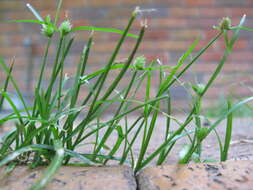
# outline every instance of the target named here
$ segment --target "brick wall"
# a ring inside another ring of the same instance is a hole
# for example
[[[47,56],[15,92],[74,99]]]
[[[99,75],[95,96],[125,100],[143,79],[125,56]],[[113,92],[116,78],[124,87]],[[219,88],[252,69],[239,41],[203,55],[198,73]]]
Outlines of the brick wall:
[[[179,57],[193,41],[197,37],[201,38],[197,50],[198,50],[206,44],[216,32],[212,28],[222,16],[227,16],[231,17],[234,24],[237,24],[240,18],[244,13],[247,14],[247,19],[246,26],[253,26],[253,0],[105,0],[64,0],[64,10],[61,16],[63,17],[66,12],[75,26],[82,25],[86,25],[104,27],[110,27],[123,29],[127,21],[132,10],[137,6],[144,8],[154,8],[158,11],[144,15],[148,20],[148,29],[145,36],[145,40],[142,44],[138,54],[147,56],[148,60],[159,58],[165,65],[174,65]],[[38,69],[41,63],[40,60],[45,44],[45,38],[39,34],[40,27],[33,24],[8,24],[0,22],[0,56],[4,56],[9,63],[11,56],[16,56],[16,62],[14,72],[20,86],[26,93],[30,90],[32,83],[31,79],[37,77]],[[240,34],[240,39],[235,46],[235,50],[215,84],[208,92],[206,98],[206,105],[213,104],[212,100],[216,100],[222,94],[231,94],[243,96],[250,95],[252,92],[246,87],[241,84],[251,85],[253,81],[250,75],[253,70],[253,54],[251,51],[253,47],[253,33],[244,31]],[[53,14],[56,3],[56,0],[0,0],[0,16],[1,20],[12,19],[29,19],[34,17],[25,7],[25,4],[29,2],[44,16],[48,14]],[[181,82],[185,82],[197,80],[203,83],[207,82],[212,72],[220,59],[224,45],[221,40],[211,47],[184,77]],[[89,62],[89,69],[94,70],[102,66],[109,57],[111,52],[114,47],[118,37],[118,34],[95,32],[95,43],[92,49],[91,58]],[[79,55],[83,46],[86,42],[89,32],[78,32],[75,36],[75,44],[67,61],[66,67],[66,72],[73,73],[75,64],[79,59]],[[175,86],[172,90],[178,107],[184,107],[187,94],[183,87]],[[133,44],[133,40],[128,40],[125,44],[118,59],[125,58]],[[132,31],[137,32],[141,20],[137,20]],[[0,70],[0,80],[2,81],[4,77],[3,72]],[[53,45],[50,51],[53,52],[55,45]]]

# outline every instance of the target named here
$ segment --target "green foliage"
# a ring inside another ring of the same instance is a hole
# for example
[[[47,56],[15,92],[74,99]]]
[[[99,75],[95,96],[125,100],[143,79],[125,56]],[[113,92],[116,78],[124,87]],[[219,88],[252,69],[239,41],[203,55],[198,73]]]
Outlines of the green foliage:
[[[0,107],[4,98],[9,102],[13,109],[11,114],[0,119],[0,124],[10,120],[17,119],[16,128],[4,136],[0,148],[0,166],[10,163],[23,164],[29,164],[33,167],[45,164],[49,165],[42,179],[35,184],[31,189],[41,189],[51,178],[61,165],[73,164],[71,158],[78,158],[83,165],[103,165],[110,161],[115,161],[121,164],[130,164],[136,173],[157,158],[157,165],[164,163],[170,152],[179,139],[187,137],[190,142],[182,151],[180,155],[180,163],[186,163],[192,160],[201,161],[201,145],[210,132],[216,128],[220,121],[227,117],[228,123],[225,143],[222,149],[222,160],[226,160],[232,129],[232,112],[253,99],[251,98],[229,107],[219,120],[207,128],[202,125],[200,120],[202,111],[201,106],[203,97],[221,71],[236,40],[245,18],[243,18],[239,26],[234,28],[229,26],[233,33],[231,40],[227,38],[227,33],[221,30],[213,37],[207,45],[189,59],[199,40],[194,41],[184,54],[180,57],[177,64],[173,67],[158,65],[155,59],[149,63],[144,56],[136,56],[137,51],[143,39],[147,25],[142,25],[138,35],[129,33],[136,16],[141,10],[137,9],[133,12],[124,30],[111,29],[82,26],[73,29],[69,21],[63,21],[61,25],[57,27],[59,14],[62,1],[60,0],[53,24],[49,15],[43,21],[38,13],[29,5],[29,9],[33,12],[38,20],[15,20],[10,22],[27,22],[40,24],[42,28],[42,33],[48,38],[38,78],[34,92],[34,101],[32,107],[28,107],[12,74],[12,65],[10,69],[1,59],[0,63],[7,76],[1,91]],[[217,41],[221,36],[225,36],[227,46],[224,51],[224,55],[206,84],[191,84],[193,91],[194,89],[192,108],[185,121],[181,122],[171,115],[171,102],[170,89],[183,74],[188,71],[191,67],[207,49]],[[69,34],[84,29],[95,31],[114,32],[121,34],[120,38],[105,66],[90,74],[86,69],[87,64],[94,40],[92,34],[88,37],[87,43],[80,55],[80,61],[77,65],[76,72],[71,78],[73,83],[69,86],[65,84],[71,82],[68,78],[63,77],[63,73],[65,61],[73,44],[74,40]],[[166,117],[166,130],[161,144],[148,155],[148,150],[156,127],[159,113]],[[41,85],[45,77],[45,69],[49,63],[48,53],[53,37],[57,39],[57,46],[50,76],[48,86],[42,89]],[[127,37],[132,37],[136,39],[135,44],[124,63],[117,63],[116,58]],[[10,98],[7,87],[9,83],[13,85],[23,105],[24,110],[19,110]],[[111,113],[113,117],[105,121],[101,120],[102,115],[107,112],[112,104],[116,105],[116,110]],[[159,72],[159,77],[155,95],[151,94],[151,87],[152,81],[157,80],[155,72]],[[133,148],[138,138],[142,142],[137,158],[133,153]],[[93,146],[88,153],[78,152],[78,146]],[[127,73],[130,77],[128,84],[120,88],[120,83]],[[138,92],[142,92],[144,88],[145,94],[144,100],[140,100],[136,98]],[[127,118],[131,113],[140,114],[130,123]],[[178,125],[177,130],[170,130],[170,124],[173,119]],[[119,71],[107,85],[108,79],[114,69]],[[192,131],[187,128],[194,119],[196,128]],[[89,92],[84,96],[79,93],[82,88],[86,88]],[[117,137],[115,141],[110,140],[115,133]],[[165,111],[163,105],[167,105]],[[110,141],[111,146],[107,145]]]
[[[216,102],[215,101],[213,106],[205,109],[204,112],[205,115],[210,118],[216,118],[223,114],[227,111],[227,101],[225,97],[224,96],[220,96],[220,97]],[[251,105],[245,104],[240,107],[233,113],[233,117],[235,118],[239,118],[250,117],[252,116],[253,110]],[[241,99],[242,98],[230,97],[233,101],[240,101]]]

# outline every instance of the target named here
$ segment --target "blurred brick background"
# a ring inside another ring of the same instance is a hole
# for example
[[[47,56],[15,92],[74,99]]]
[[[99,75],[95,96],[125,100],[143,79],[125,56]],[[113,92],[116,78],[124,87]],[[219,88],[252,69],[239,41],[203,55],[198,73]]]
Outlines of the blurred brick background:
[[[137,6],[146,9],[155,8],[155,12],[147,13],[143,16],[148,19],[148,28],[143,42],[137,55],[144,55],[150,60],[159,58],[165,65],[175,65],[179,57],[198,36],[200,40],[197,50],[204,46],[217,32],[211,28],[224,16],[228,16],[232,18],[233,24],[238,24],[239,20],[243,14],[247,14],[246,26],[253,27],[253,0],[65,0],[63,5],[62,18],[67,14],[70,19],[75,26],[85,25],[86,26],[109,27],[123,29],[132,11]],[[40,35],[40,26],[33,24],[8,24],[0,22],[0,56],[4,56],[9,64],[11,57],[16,56],[16,62],[14,70],[14,75],[20,85],[25,93],[29,94],[33,81],[38,75],[38,70],[41,64],[41,58],[46,43],[46,39]],[[214,86],[209,91],[205,99],[207,105],[213,104],[222,94],[227,95],[231,94],[241,96],[251,95],[252,93],[248,88],[253,82],[251,76],[253,69],[253,32],[242,31],[240,35],[240,40],[236,43],[234,51]],[[30,3],[40,12],[43,17],[54,12],[57,0],[0,0],[0,20],[17,19],[35,19],[25,6],[26,3]],[[192,82],[197,81],[202,83],[206,83],[222,55],[224,46],[223,38],[211,47],[181,80],[181,82]],[[94,38],[95,42],[93,46],[89,66],[90,71],[100,68],[106,63],[120,35],[100,32],[95,32]],[[65,72],[72,74],[75,70],[75,66],[79,59],[80,52],[87,41],[88,32],[77,32],[75,35],[75,43],[71,51],[71,55],[67,60]],[[179,85],[173,87],[172,92],[177,106],[182,107],[186,106],[187,92]],[[133,46],[133,40],[128,39],[121,51],[118,59],[125,58],[128,54]],[[137,33],[139,28],[141,19],[138,19],[135,23],[132,32]],[[0,80],[4,80],[4,74],[0,70]],[[54,44],[50,51],[53,52],[57,45]]]

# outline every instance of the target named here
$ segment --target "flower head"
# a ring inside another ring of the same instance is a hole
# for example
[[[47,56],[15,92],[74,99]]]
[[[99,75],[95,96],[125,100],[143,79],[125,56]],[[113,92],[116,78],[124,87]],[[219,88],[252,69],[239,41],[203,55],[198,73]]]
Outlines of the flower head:
[[[196,94],[201,95],[205,88],[205,85],[203,84],[197,84],[195,85],[191,85],[191,86],[193,90]]]
[[[61,36],[64,36],[68,34],[68,32],[69,34],[72,28],[72,26],[69,20],[66,20],[62,22],[59,28],[59,33],[60,31]]]
[[[231,19],[228,17],[223,17],[219,23],[219,25],[218,26],[214,26],[215,29],[222,31],[226,30],[230,30],[232,26],[231,25]]]
[[[52,25],[48,25],[44,24],[45,25],[42,25],[41,33],[47,37],[52,37],[54,33],[54,31],[55,31],[53,26]]]
[[[51,18],[50,15],[47,15],[45,19],[45,24],[42,24],[42,28],[41,30],[42,34],[46,36],[47,37],[52,37],[55,31],[55,30],[51,22]]]

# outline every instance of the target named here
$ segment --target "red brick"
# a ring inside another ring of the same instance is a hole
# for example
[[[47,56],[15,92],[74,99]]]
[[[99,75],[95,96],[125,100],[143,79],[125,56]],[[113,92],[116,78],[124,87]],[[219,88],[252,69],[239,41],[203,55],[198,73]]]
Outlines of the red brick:
[[[40,44],[39,39],[42,37],[35,34],[30,35],[26,34],[12,34],[5,37],[8,39],[8,45],[13,46],[20,45],[21,47],[24,43],[24,40],[27,38],[31,39],[31,43],[36,44],[36,45]]]
[[[223,37],[222,37],[214,43],[210,48],[209,46],[209,51],[210,49],[216,52],[219,51],[219,52],[223,52],[225,49],[225,43]],[[249,42],[245,40],[240,40],[236,41],[233,47],[233,50],[237,51],[240,50],[247,50],[249,47]],[[207,38],[209,39],[205,39],[205,41],[200,41],[199,44],[198,44],[196,49],[200,49],[197,47],[203,47],[207,44],[207,40],[211,40],[211,37]],[[215,31],[214,34],[210,35],[211,36],[213,37],[215,34]]]
[[[211,18],[205,18],[200,17],[196,18],[188,19],[187,22],[188,25],[187,26],[191,28],[200,29],[204,31],[211,31],[215,30],[213,28],[214,25],[218,25],[220,20],[218,17],[217,19]]]
[[[191,29],[184,29],[186,30],[182,30],[172,31],[170,33],[170,39],[173,40],[177,40],[175,39],[182,40],[192,40],[197,38],[198,37],[204,38],[205,36],[206,35],[199,30]]]
[[[0,36],[0,46],[8,44],[7,38],[3,36]]]
[[[251,65],[249,64],[232,63],[231,63],[225,63],[225,64],[222,70],[224,72],[236,72],[240,71],[241,72],[245,72],[250,71],[251,67]],[[201,64],[196,64],[193,69],[196,72],[201,72],[210,73],[214,71],[218,65],[218,63],[213,64],[203,63],[199,63]]]
[[[8,33],[12,33],[20,31],[20,26],[19,24],[9,23],[0,23],[1,32],[0,34]]]
[[[147,0],[130,0],[132,1],[126,0],[118,0],[118,3],[119,2],[121,5],[125,5],[130,6],[128,5],[137,6],[146,6],[144,5],[149,4],[149,1]],[[116,1],[117,0],[113,0]]]
[[[249,71],[246,71],[242,73],[238,73],[237,71],[233,71],[234,73],[232,74],[225,71],[223,71],[221,75],[221,80],[218,80],[214,83],[220,86],[223,85],[223,86],[226,85],[230,84],[230,86],[242,86],[242,83],[247,84],[252,84],[251,75]],[[204,81],[207,81],[210,76],[204,78],[208,78]],[[225,70],[227,69],[222,69]]]
[[[164,28],[162,27],[171,28],[182,28],[187,26],[187,22],[186,19],[181,18],[177,18],[171,17],[169,18],[159,18],[151,19],[150,24],[151,27],[155,27]]]
[[[78,20],[75,20],[71,22],[73,25],[73,27],[84,26],[89,26],[90,24],[90,22],[86,19],[82,19]]]
[[[87,2],[86,6],[97,6],[95,7],[104,6],[117,6],[121,4],[121,0],[114,0],[104,1],[100,1],[94,0],[96,1],[85,1]]]
[[[246,7],[238,8],[240,7],[236,8],[238,7],[234,8],[229,8],[229,15],[236,17],[242,17],[245,13],[248,17],[252,17],[253,15],[253,8],[251,7],[247,8],[249,7],[245,8]]]
[[[243,97],[247,96],[252,93],[249,89],[242,86],[241,87],[237,86],[233,86],[226,85],[222,86],[217,86],[219,87],[212,86],[210,87],[205,96],[207,98],[213,98],[221,96],[219,95],[224,95],[225,97],[230,96],[238,96]]]
[[[29,63],[29,59],[28,61],[29,58],[26,56],[19,56],[15,57],[15,60],[13,72],[15,69],[15,72],[21,72],[25,69],[23,68],[27,68]]]
[[[63,6],[66,8],[79,7],[83,7],[88,6],[88,3],[84,0],[76,0],[72,1],[66,0],[68,1],[63,1]]]
[[[21,1],[5,0],[1,0],[0,5],[0,10],[3,11],[14,10],[18,10],[23,9],[24,5],[25,7],[25,2]]]
[[[253,60],[253,56],[252,52],[245,51],[241,52],[235,52],[237,51],[233,52],[231,56],[231,60],[235,62],[252,62]]]
[[[186,5],[193,6],[209,6],[214,4],[214,0],[185,0],[186,4]]]
[[[32,13],[29,11],[25,9],[24,11],[12,11],[5,13],[4,19],[5,18],[6,20],[10,20],[23,19],[35,19]]]
[[[89,36],[91,33],[92,32],[88,30],[86,31],[87,30],[83,30],[81,31],[75,32],[75,41],[78,42],[83,43],[83,45],[86,44],[87,41]],[[101,32],[94,32],[93,35],[93,40],[95,43],[103,41],[104,42],[109,39],[109,37],[109,36],[113,35],[108,33],[107,34],[102,32]],[[115,40],[119,38],[119,35],[115,34],[110,39],[115,39]]]
[[[184,8],[173,8],[169,9],[170,18],[171,17],[193,17],[200,16],[199,11],[199,9],[197,8],[186,8],[188,9]]]
[[[230,12],[230,8],[225,8],[213,7],[209,7],[207,8],[201,8],[199,9],[199,13],[201,16],[207,18],[205,17],[211,18],[209,17],[214,18],[223,18],[221,17],[229,16]]]
[[[160,40],[158,39],[163,40],[164,40],[168,39],[169,35],[169,31],[165,30],[156,30],[152,29],[154,30],[148,30],[145,34],[145,38],[148,39],[155,40]]]
[[[240,6],[220,6],[218,1],[212,0],[181,0],[177,1],[155,0],[111,0],[107,1],[69,0],[64,0],[63,9],[60,16],[60,20],[65,18],[66,12],[68,12],[69,18],[74,26],[91,26],[117,28],[123,30],[128,22],[129,16],[136,5],[146,8],[153,7],[158,9],[161,8],[162,12],[151,14],[145,14],[148,21],[148,28],[145,34],[144,40],[137,55],[143,55],[147,56],[148,61],[159,58],[167,65],[174,65],[177,56],[181,55],[189,46],[194,40],[198,36],[200,40],[193,54],[193,55],[207,44],[209,40],[217,34],[217,31],[212,29],[213,24],[216,26],[222,16],[231,16],[233,25],[237,25],[242,14],[246,13],[248,19],[244,25],[251,27],[251,19],[253,16],[253,5],[250,0],[243,1]],[[40,63],[38,60],[44,51],[46,40],[40,33],[40,26],[33,24],[8,24],[0,23],[0,56],[10,57],[16,54],[16,68],[20,71],[14,71],[18,78],[21,78],[24,74],[27,62],[27,55],[28,49],[23,47],[23,40],[30,36],[35,46],[34,50],[36,62],[36,69],[38,69]],[[219,77],[215,88],[220,89],[231,79],[224,78],[231,76],[231,73],[243,72],[245,73],[253,69],[252,65],[253,57],[251,50],[252,46],[251,42],[253,33],[242,31],[231,55],[228,61],[222,71],[223,75]],[[88,64],[89,68],[87,72],[91,72],[102,67],[108,60],[115,47],[120,35],[106,32],[94,32],[94,42]],[[221,37],[218,41],[211,46],[201,57],[192,69],[198,74],[203,73],[205,80],[208,80],[209,74],[214,70],[223,54],[224,48],[224,39]],[[32,13],[25,7],[25,3],[17,0],[0,0],[0,17],[6,19],[34,19]],[[83,46],[87,43],[87,39],[90,31],[75,32],[75,42],[71,50],[71,54],[66,63],[66,72],[73,73],[75,72],[74,66],[78,63]],[[35,0],[28,0],[40,13],[44,18],[48,13],[53,17],[55,13],[56,1],[48,0],[39,1]],[[117,58],[117,59],[127,58],[135,43],[135,39],[127,38]],[[83,7],[84,7],[105,16],[98,18],[89,16],[84,18],[75,12]],[[137,18],[130,32],[137,34],[140,28],[140,23],[143,19]],[[55,43],[50,50],[50,55],[55,54]],[[47,78],[51,72],[46,72]],[[244,79],[238,78],[239,81]]]
[[[207,62],[216,61],[216,62],[220,60],[223,54],[223,52],[217,52],[213,53],[215,52],[211,53],[209,52],[207,53],[206,53],[201,56],[201,60],[205,62]]]
[[[19,46],[21,47],[15,46],[17,47],[0,47],[0,55],[2,56],[6,55],[4,56],[16,56],[25,54],[25,50],[24,47]]]
[[[44,18],[48,15],[50,15],[52,20],[53,20],[56,12],[54,9],[47,9],[43,10],[40,10],[39,12],[42,17],[43,18]],[[64,10],[63,9],[60,13],[59,17],[60,19],[58,20],[65,19],[66,11]],[[71,20],[71,16],[69,19]]]
[[[158,59],[165,65],[168,65],[168,63],[170,59],[170,55],[168,53],[164,52],[165,53],[158,53],[154,54],[156,53],[151,53],[145,54],[145,56],[147,59],[147,61],[154,61]]]
[[[30,3],[34,8],[38,10],[43,9],[56,9],[57,7],[57,1],[53,1],[47,0],[40,1],[28,0],[27,3]]]

